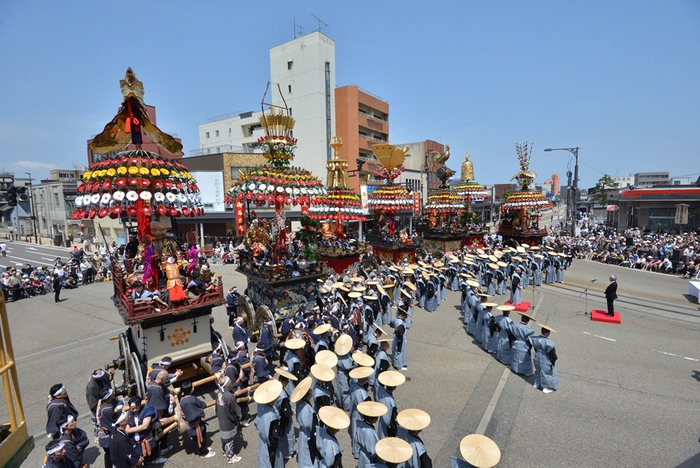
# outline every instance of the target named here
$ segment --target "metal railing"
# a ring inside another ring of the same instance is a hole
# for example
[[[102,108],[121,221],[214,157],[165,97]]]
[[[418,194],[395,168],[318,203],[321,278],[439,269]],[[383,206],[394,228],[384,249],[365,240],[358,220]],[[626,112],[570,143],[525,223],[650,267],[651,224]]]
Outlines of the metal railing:
[[[238,117],[242,118],[246,118],[246,114],[251,114],[252,117],[252,111],[244,112],[246,111],[237,111],[208,118],[207,119],[207,123],[211,123]]]

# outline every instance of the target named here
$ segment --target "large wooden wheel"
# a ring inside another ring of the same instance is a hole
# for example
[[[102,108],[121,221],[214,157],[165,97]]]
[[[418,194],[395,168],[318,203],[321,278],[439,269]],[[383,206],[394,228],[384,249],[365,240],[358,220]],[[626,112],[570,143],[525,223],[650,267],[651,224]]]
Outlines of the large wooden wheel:
[[[142,399],[144,399],[146,394],[144,374],[145,370],[136,352],[133,352],[127,356],[125,371],[125,376],[127,380],[125,384],[129,390],[129,396],[138,396]]]
[[[250,299],[247,295],[242,295],[239,299],[237,307],[237,316],[243,318],[246,325],[250,334],[255,330],[256,322],[255,311],[252,303]]]
[[[221,334],[217,331],[213,331],[212,338],[212,344],[215,348],[217,343],[218,344],[224,359],[227,360],[230,353],[230,351]]]
[[[255,312],[255,324],[256,330],[260,331],[266,322],[270,321],[274,321],[274,316],[271,311],[267,305],[260,305]]]

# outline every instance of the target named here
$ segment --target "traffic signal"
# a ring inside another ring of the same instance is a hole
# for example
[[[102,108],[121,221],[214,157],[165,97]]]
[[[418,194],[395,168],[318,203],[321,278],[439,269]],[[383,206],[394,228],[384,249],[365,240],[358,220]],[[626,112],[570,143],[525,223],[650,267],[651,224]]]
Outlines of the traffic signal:
[[[8,203],[9,206],[17,206],[18,201],[17,200],[17,187],[13,186],[12,186],[8,188],[6,196]]]
[[[17,197],[19,201],[27,201],[29,197],[26,193],[27,187],[23,186],[17,188]]]

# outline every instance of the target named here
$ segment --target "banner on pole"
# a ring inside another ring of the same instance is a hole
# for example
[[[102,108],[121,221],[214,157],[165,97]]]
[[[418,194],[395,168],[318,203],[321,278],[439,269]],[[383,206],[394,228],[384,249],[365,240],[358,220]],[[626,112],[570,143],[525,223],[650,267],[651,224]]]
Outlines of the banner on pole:
[[[246,230],[245,224],[244,209],[244,205],[242,201],[236,201],[235,206],[236,231],[238,236],[244,235]]]
[[[413,210],[414,214],[418,214],[420,213],[421,205],[421,194],[417,192],[413,192]]]

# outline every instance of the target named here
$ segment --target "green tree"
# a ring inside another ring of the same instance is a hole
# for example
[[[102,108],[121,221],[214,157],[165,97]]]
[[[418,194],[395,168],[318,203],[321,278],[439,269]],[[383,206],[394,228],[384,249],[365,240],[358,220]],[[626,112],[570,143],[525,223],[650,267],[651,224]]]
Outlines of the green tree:
[[[606,174],[601,177],[593,189],[589,193],[589,197],[595,202],[603,205],[607,203],[608,192],[611,190],[617,189],[620,185],[610,176]]]

